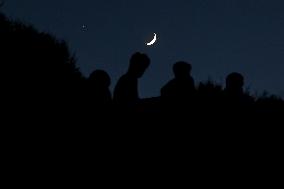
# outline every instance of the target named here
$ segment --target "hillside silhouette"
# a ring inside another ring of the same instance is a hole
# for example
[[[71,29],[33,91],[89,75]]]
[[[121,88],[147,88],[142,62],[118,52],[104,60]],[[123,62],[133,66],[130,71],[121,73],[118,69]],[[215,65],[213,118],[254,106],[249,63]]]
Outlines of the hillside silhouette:
[[[270,187],[276,184],[275,179],[282,180],[279,173],[283,160],[282,154],[284,102],[281,98],[271,95],[254,96],[245,90],[246,77],[237,72],[227,73],[224,87],[212,81],[197,83],[194,77],[195,69],[194,65],[184,60],[173,62],[172,71],[175,76],[160,86],[160,96],[143,99],[139,94],[140,78],[147,77],[146,73],[151,66],[151,57],[141,52],[135,52],[129,55],[129,68],[116,82],[106,70],[93,70],[89,76],[83,76],[76,64],[77,57],[70,51],[67,43],[48,33],[38,31],[33,26],[12,20],[0,13],[0,58],[2,82],[1,89],[1,133],[4,182],[9,176],[9,184],[30,185],[50,185],[57,186],[61,183],[68,184],[80,182],[80,186],[87,180],[95,180],[95,186],[103,182],[104,186],[114,183],[115,187],[131,183],[131,187],[153,181],[175,188],[182,183],[197,179],[198,184],[214,186],[221,183],[227,187],[238,184],[246,187],[249,180],[253,185],[266,183]],[[110,90],[111,82],[115,86],[114,91]],[[188,178],[188,173],[192,173],[194,177]],[[84,182],[81,182],[80,177],[84,177]],[[273,176],[272,183],[268,178]]]
[[[241,120],[245,118],[252,118],[259,119],[263,116],[272,117],[284,114],[284,100],[275,96],[266,96],[256,97],[245,93],[243,88],[245,80],[241,73],[228,73],[226,80],[226,86],[222,87],[213,82],[201,83],[197,85],[191,75],[194,70],[189,62],[179,61],[173,64],[173,72],[175,77],[162,87],[160,96],[141,100],[138,89],[139,79],[150,65],[150,58],[145,54],[137,52],[130,57],[129,68],[126,74],[119,79],[112,95],[110,89],[111,78],[105,70],[94,70],[90,77],[84,78],[76,64],[76,57],[70,51],[66,42],[58,39],[50,34],[38,31],[33,26],[9,19],[4,15],[0,13],[0,52],[1,74],[4,79],[2,89],[4,97],[5,107],[12,114],[30,118],[35,117],[46,119],[59,118],[69,120],[87,118],[87,120],[102,119],[101,115],[108,117],[126,117],[130,114],[139,119],[152,118],[165,120],[175,117],[180,117],[182,121],[188,118],[209,117],[218,120],[228,117],[234,120]]]

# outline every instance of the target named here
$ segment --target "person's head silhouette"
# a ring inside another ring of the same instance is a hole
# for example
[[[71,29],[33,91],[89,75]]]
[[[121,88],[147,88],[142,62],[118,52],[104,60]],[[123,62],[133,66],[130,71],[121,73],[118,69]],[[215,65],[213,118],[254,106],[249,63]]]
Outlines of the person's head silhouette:
[[[89,83],[88,93],[87,95],[89,102],[88,104],[91,106],[95,106],[93,110],[99,111],[105,108],[108,108],[108,106],[110,103],[112,99],[110,89],[109,91],[109,87],[111,83],[111,79],[107,72],[106,72],[103,70],[94,70],[90,75],[88,79]]]
[[[241,94],[243,93],[244,77],[239,73],[234,72],[230,74],[229,74],[226,79],[226,88],[227,92],[237,94]]]
[[[180,62],[176,62],[173,66],[173,70],[175,77],[175,78],[180,79],[191,77],[190,76],[192,68],[191,64],[188,63],[183,61],[178,61]]]
[[[150,64],[150,58],[145,54],[144,54],[137,52],[138,53],[133,54],[130,60],[130,63],[128,71],[129,74],[137,78],[143,77],[142,76]]]
[[[93,86],[103,88],[107,88],[109,87],[111,83],[111,79],[107,72],[106,72],[103,70],[96,70],[92,72],[89,77],[89,81],[91,82]]]

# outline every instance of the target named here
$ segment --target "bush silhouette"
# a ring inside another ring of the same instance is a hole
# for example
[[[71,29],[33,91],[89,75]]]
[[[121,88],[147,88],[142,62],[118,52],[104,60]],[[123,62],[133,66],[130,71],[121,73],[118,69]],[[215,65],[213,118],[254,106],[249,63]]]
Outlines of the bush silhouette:
[[[78,105],[81,92],[82,83],[84,79],[76,65],[75,57],[71,54],[65,41],[56,39],[55,37],[47,33],[37,31],[34,27],[20,22],[10,20],[4,15],[0,13],[0,52],[1,74],[3,78],[3,92],[9,101],[8,107],[15,109],[22,108],[22,114],[27,108],[35,113],[41,110],[48,111],[46,107],[52,107],[55,109],[50,112],[62,112]]]
[[[71,55],[69,50],[65,41],[58,40],[50,34],[38,31],[31,26],[19,22],[8,20],[4,15],[0,15],[0,28],[1,33],[0,37],[1,45],[0,43],[1,53],[0,62],[5,73],[13,75],[11,79],[16,80],[16,82],[25,83],[25,85],[29,85],[38,87],[45,86],[53,87],[58,86],[70,85],[82,79],[82,76],[75,64],[75,58]]]

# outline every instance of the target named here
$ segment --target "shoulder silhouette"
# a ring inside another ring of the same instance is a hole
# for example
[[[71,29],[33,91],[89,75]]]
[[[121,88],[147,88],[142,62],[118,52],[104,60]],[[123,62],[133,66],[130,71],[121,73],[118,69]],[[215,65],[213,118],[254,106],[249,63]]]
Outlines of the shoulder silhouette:
[[[117,83],[115,88],[114,91],[114,101],[119,104],[123,104],[128,105],[134,104],[139,100],[138,87],[138,79],[143,76],[144,73],[150,64],[150,60],[148,56],[144,54],[138,52],[132,55],[127,73],[122,76]]]

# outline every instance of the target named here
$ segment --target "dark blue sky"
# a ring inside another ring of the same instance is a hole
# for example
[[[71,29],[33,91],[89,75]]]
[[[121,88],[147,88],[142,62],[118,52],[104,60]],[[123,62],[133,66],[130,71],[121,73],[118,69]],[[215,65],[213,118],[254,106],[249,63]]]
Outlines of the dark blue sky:
[[[159,90],[172,76],[172,64],[179,60],[191,61],[193,68],[193,75],[196,81],[204,81],[209,78],[223,84],[227,74],[233,71],[242,72],[246,79],[246,85],[252,92],[265,90],[275,94],[284,96],[284,0],[278,0],[139,0],[15,0],[7,0],[3,11],[10,16],[32,24],[41,30],[50,32],[67,41],[70,45],[72,51],[76,53],[79,66],[84,75],[88,76],[93,69],[105,69],[113,79],[113,86],[121,75],[127,70],[129,57],[133,52],[138,51],[146,52],[152,58],[152,63],[149,69],[141,80],[140,93],[142,97],[159,95]],[[145,42],[152,37],[154,31],[158,34],[158,43],[151,47],[145,46]]]

